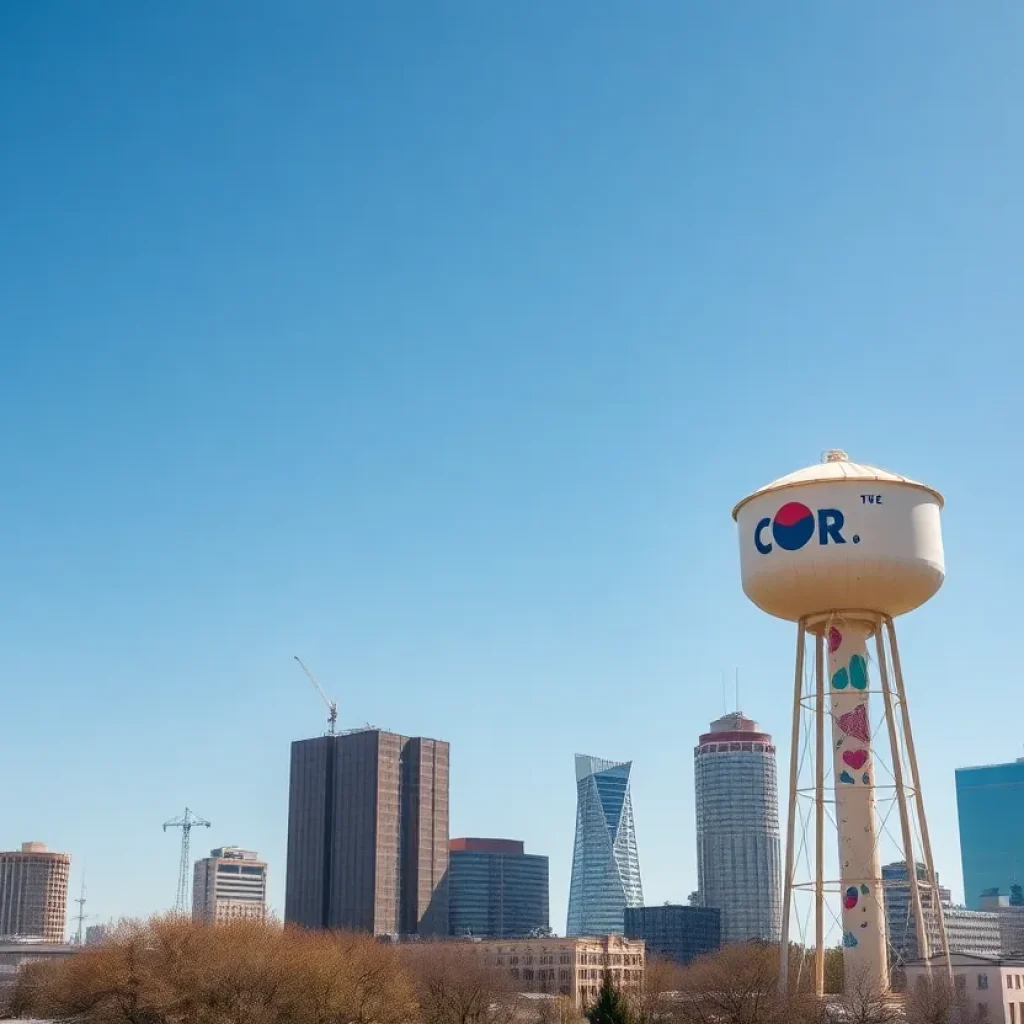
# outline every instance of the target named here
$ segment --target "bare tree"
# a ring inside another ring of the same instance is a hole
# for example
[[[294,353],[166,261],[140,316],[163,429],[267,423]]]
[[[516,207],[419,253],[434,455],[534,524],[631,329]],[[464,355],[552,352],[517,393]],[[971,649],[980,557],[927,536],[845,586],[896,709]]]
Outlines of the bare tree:
[[[585,1019],[581,1013],[575,1006],[571,998],[563,996],[538,1000],[536,1024],[585,1024]]]
[[[630,999],[632,1014],[637,1024],[655,1024],[655,1022],[672,1022],[678,1014],[679,992],[683,982],[684,968],[674,961],[653,955],[647,959],[643,975],[643,981],[640,990],[631,994]]]
[[[403,953],[415,990],[421,1024],[511,1024],[516,1015],[517,997],[507,976],[502,971],[487,964],[472,944],[428,943],[407,948]]]
[[[850,1024],[894,1024],[903,1020],[903,1014],[899,1000],[881,991],[873,977],[866,973],[854,974],[847,977],[841,996],[832,1004],[838,1012],[833,1015],[839,1019]]]
[[[121,926],[109,940],[61,961],[42,962],[19,974],[11,1006],[19,1013],[84,1024],[373,1024],[404,1024],[414,1016],[411,988],[395,951],[366,936],[285,930],[259,921],[224,925],[195,924],[176,916]]]
[[[983,1024],[991,1020],[986,1006],[971,1000],[964,989],[960,987],[943,972],[937,970],[932,978],[919,977],[906,988],[906,1019],[909,1024]]]
[[[801,1014],[802,995],[784,996],[779,993],[778,948],[766,945],[745,944],[728,946],[715,954],[697,961],[684,971],[681,977],[676,1019],[682,1024],[792,1024]]]

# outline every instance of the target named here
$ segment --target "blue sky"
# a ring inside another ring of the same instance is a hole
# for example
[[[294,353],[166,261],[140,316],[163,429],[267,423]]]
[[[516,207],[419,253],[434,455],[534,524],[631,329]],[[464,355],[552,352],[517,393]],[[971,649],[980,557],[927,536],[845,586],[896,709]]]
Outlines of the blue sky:
[[[743,494],[836,446],[944,490],[948,580],[939,597],[900,626],[939,872],[959,892],[954,767],[1023,755],[1013,652],[1022,561],[1020,443],[1024,140],[1022,132],[1024,9],[1013,3],[380,3],[35,3],[0,5],[0,427],[5,482],[0,544],[0,745],[8,767],[0,805],[0,847],[35,838],[74,854],[73,886],[87,867],[90,911],[100,919],[164,908],[174,900],[178,844],[159,825],[188,805],[215,822],[196,847],[238,843],[267,854],[275,906],[283,908],[288,743],[322,729],[322,706],[291,658],[300,652],[339,702],[343,725],[375,724],[452,741],[452,834],[515,836],[551,858],[552,926],[564,929],[575,803],[573,753],[634,760],[633,803],[647,900],[683,899],[695,886],[691,746],[722,706],[721,673],[740,669],[743,708],[777,736],[785,765],[792,630],[744,601],[730,508]]]

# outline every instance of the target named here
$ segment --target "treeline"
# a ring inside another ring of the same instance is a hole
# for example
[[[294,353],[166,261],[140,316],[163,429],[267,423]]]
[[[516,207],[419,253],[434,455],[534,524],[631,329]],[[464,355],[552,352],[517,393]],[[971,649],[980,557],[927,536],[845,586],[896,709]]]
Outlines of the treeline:
[[[364,935],[283,929],[252,921],[213,927],[171,917],[121,925],[108,940],[63,959],[26,964],[11,991],[7,1014],[81,1024],[582,1024],[570,999],[521,996],[504,973],[489,966],[465,943],[381,944]],[[617,993],[608,978],[597,1003],[586,1010],[592,1024],[897,1024],[976,1024],[983,1020],[952,988],[939,983],[908,996],[905,1007],[857,987],[823,1005],[810,994],[810,966],[795,949],[790,968],[793,992],[778,994],[778,948],[733,945],[686,968],[657,959],[648,962],[641,992]],[[834,954],[827,965],[832,975],[841,964]]]

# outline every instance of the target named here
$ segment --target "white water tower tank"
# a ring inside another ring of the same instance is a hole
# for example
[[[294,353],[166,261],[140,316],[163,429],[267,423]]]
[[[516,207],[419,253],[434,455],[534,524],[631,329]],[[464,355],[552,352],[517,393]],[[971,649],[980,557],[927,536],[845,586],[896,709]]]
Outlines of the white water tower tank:
[[[945,576],[940,514],[944,498],[933,488],[882,469],[850,462],[845,452],[831,449],[821,463],[781,477],[740,501],[732,511],[738,525],[743,592],[766,613],[789,620],[836,610],[863,610],[896,617],[918,607],[936,594]]]

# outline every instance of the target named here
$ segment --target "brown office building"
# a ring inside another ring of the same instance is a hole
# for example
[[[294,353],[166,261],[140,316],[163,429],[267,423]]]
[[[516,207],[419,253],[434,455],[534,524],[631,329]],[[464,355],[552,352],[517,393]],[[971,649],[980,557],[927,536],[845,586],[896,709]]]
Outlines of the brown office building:
[[[48,943],[63,944],[65,934],[70,854],[49,852],[43,843],[28,842],[17,852],[0,852],[0,937],[40,939]]]
[[[380,936],[448,934],[449,744],[445,741],[406,737],[380,730],[368,729],[292,743],[286,878],[285,922],[307,927],[361,930]]]

